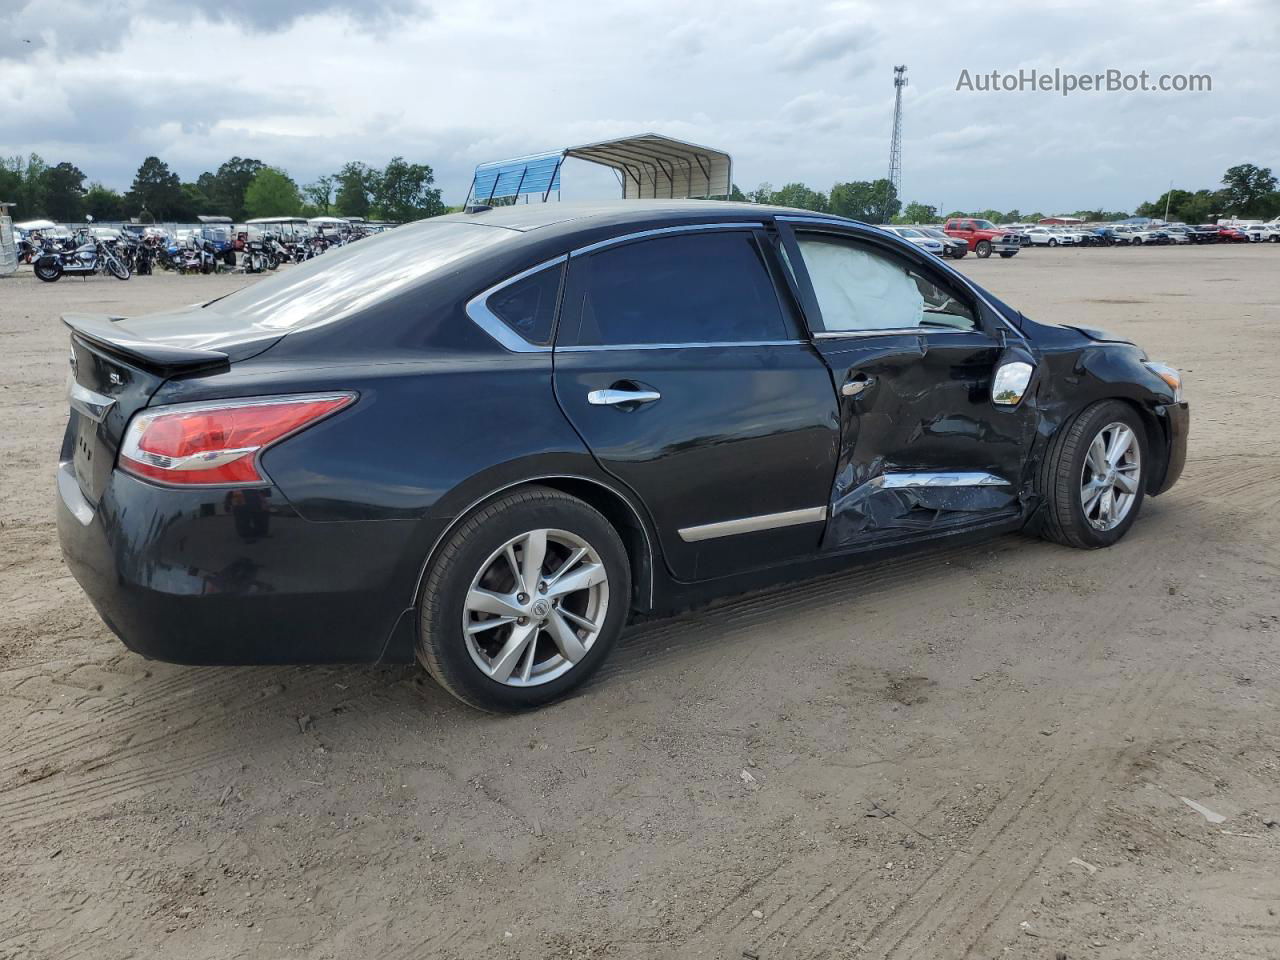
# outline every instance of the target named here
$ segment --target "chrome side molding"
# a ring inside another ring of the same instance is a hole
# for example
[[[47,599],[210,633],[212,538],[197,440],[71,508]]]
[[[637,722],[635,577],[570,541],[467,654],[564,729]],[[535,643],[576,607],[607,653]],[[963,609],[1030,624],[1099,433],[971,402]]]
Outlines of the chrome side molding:
[[[885,488],[938,487],[1010,486],[1009,481],[990,473],[978,471],[943,472],[918,472],[886,473],[867,482],[870,484]]]
[[[826,506],[822,506],[742,518],[683,528],[678,531],[682,540],[690,543],[711,539],[810,523],[826,521],[828,510]]]

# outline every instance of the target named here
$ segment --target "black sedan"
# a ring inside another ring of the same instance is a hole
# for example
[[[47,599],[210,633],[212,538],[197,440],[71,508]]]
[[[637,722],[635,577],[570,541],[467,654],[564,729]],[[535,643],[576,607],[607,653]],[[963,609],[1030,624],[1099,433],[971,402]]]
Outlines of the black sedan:
[[[596,671],[630,617],[939,541],[1028,528],[1075,548],[1108,547],[1130,530],[1145,497],[1166,491],[1183,470],[1189,416],[1178,373],[1124,340],[1087,327],[1038,324],[912,244],[854,221],[743,203],[630,201],[586,207],[530,205],[451,215],[404,226],[290,269],[205,305],[147,317],[71,315],[70,415],[57,476],[59,533],[66,561],[106,622],[130,648],[148,657],[193,664],[420,661],[443,686],[471,704],[501,712],[539,705],[565,694]]]

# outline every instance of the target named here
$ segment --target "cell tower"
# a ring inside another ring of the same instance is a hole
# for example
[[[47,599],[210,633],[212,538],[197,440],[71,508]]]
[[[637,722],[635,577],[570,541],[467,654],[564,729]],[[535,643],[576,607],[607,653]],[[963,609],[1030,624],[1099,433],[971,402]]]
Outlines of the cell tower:
[[[886,191],[882,207],[881,223],[887,223],[890,219],[890,202],[895,195],[901,201],[902,151],[902,88],[907,85],[906,65],[896,65],[894,69],[895,103],[889,164],[888,181],[890,189]]]

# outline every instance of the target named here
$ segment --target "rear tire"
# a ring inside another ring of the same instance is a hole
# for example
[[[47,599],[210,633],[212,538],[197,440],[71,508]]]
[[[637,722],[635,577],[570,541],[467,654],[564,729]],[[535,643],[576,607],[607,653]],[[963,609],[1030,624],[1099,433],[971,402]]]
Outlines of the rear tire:
[[[1048,448],[1036,478],[1036,490],[1042,499],[1040,536],[1062,544],[1088,550],[1110,546],[1122,538],[1135,521],[1144,499],[1149,459],[1147,434],[1139,414],[1125,402],[1111,400],[1094,403],[1061,427]],[[1131,438],[1128,448],[1116,454],[1116,469],[1111,469],[1110,455],[1119,448],[1126,429]],[[1109,488],[1111,499],[1103,492],[1096,501],[1092,494]]]
[[[538,707],[561,698],[590,678],[608,655],[626,623],[630,597],[630,564],[620,536],[604,516],[582,501],[550,488],[531,486],[497,498],[463,521],[451,534],[428,571],[419,608],[418,659],[435,680],[454,696],[481,710],[506,713]],[[557,594],[556,579],[571,576],[587,585]]]
[[[63,271],[61,265],[56,263],[48,264],[42,264],[37,262],[34,268],[34,271],[37,278],[45,282],[55,282],[61,278]]]

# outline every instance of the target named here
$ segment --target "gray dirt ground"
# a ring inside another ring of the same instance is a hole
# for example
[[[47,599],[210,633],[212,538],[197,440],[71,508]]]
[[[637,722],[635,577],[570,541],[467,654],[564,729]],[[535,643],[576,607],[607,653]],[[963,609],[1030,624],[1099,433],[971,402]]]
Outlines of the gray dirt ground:
[[[1147,507],[1126,541],[1106,552],[1082,552],[1015,537],[883,563],[632,629],[610,665],[582,695],[534,715],[500,719],[466,710],[408,667],[190,669],[145,661],[123,649],[98,620],[60,562],[53,521],[53,472],[65,416],[66,336],[55,315],[71,308],[135,313],[207,298],[245,281],[232,277],[36,282],[29,273],[0,282],[0,723],[9,745],[0,758],[0,958],[332,958],[922,958],[1258,958],[1280,956],[1280,806],[1277,642],[1280,638],[1280,466],[1275,408],[1280,377],[1280,246],[1030,251],[1011,261],[962,261],[965,270],[1038,319],[1084,321],[1128,334],[1187,372],[1194,416],[1191,456],[1183,482]],[[1228,818],[1213,826],[1178,798],[1194,799]],[[867,816],[873,798],[894,816]]]

